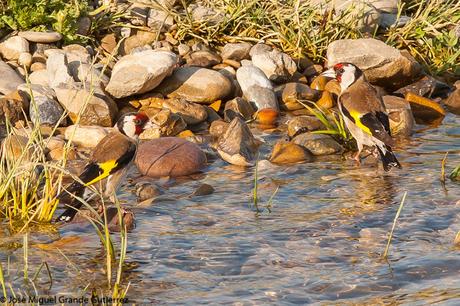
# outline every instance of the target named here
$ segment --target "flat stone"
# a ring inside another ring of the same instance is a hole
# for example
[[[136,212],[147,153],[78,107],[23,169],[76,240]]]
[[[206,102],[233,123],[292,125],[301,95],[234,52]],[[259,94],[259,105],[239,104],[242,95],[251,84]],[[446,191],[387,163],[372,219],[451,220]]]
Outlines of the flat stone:
[[[331,137],[329,135],[321,134],[304,133],[294,137],[293,142],[304,147],[309,150],[312,154],[317,156],[322,155],[328,155],[333,154],[340,153],[344,151],[343,147],[336,141]]]
[[[207,112],[204,106],[187,101],[183,99],[168,99],[163,102],[163,107],[168,109],[182,117],[186,123],[191,125],[200,123],[206,120],[207,116]]]
[[[300,134],[312,131],[318,130],[324,127],[320,120],[313,116],[297,116],[287,121],[288,136],[292,138]]]
[[[275,145],[271,153],[270,162],[280,164],[286,164],[302,162],[309,162],[313,160],[313,155],[304,147],[291,142],[282,141],[278,141]]]
[[[165,138],[154,139],[140,144],[136,156],[135,162],[141,174],[152,177],[161,177],[165,176],[174,177],[189,175],[201,171],[205,166],[207,161],[204,152],[195,144],[181,138],[173,137],[163,137]]]
[[[171,74],[177,62],[177,57],[174,53],[167,51],[158,51],[148,50],[122,57],[115,65],[112,71],[112,75],[106,89],[111,95],[117,98],[126,97],[135,94],[145,93],[155,88],[162,82],[164,78]]]
[[[62,39],[62,35],[60,33],[56,32],[46,32],[26,31],[21,31],[17,34],[21,37],[31,42],[42,43],[53,43],[61,40]]]
[[[24,81],[20,75],[10,66],[6,63],[0,60],[0,93],[6,95],[12,92],[14,92],[17,88],[17,86],[24,83]]]
[[[229,79],[220,73],[216,71],[205,68],[195,67],[180,67],[175,70],[172,75],[164,80],[164,82],[155,90],[171,98],[183,98],[191,102],[210,104],[216,100],[220,100],[231,94],[232,89],[232,85]]]

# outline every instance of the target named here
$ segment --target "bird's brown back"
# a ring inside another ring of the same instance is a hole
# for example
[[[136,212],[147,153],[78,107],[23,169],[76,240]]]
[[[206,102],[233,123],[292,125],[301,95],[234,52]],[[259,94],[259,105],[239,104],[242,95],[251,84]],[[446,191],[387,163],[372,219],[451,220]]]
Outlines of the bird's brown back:
[[[121,158],[124,154],[132,149],[135,144],[133,140],[119,132],[115,131],[110,133],[100,141],[96,147],[95,151],[93,152],[91,160],[98,163],[103,163],[112,160],[117,160]]]

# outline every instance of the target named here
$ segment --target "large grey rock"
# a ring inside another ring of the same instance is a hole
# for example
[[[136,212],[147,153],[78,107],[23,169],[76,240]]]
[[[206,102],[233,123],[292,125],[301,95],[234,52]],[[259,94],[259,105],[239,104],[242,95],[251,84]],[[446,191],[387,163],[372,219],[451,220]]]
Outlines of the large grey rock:
[[[79,113],[81,112],[81,116],[79,124],[86,125],[97,125],[111,127],[115,124],[114,119],[118,111],[117,106],[113,100],[104,93],[100,87],[91,86],[89,83],[78,83],[74,82],[73,84],[61,84],[54,88],[58,100],[67,111],[71,120],[75,123],[77,122]]]
[[[253,165],[258,146],[257,142],[246,123],[240,117],[235,117],[230,124],[224,134],[219,137],[216,148],[220,156],[226,161],[232,164],[242,166],[248,166]]]
[[[180,67],[174,71],[172,75],[166,79],[156,90],[172,98],[176,97],[185,99],[192,102],[203,103],[209,104],[217,100],[222,99],[231,94],[232,89],[232,85],[229,79],[220,73],[216,71],[209,69],[197,67]]]
[[[265,74],[269,80],[280,83],[288,81],[297,70],[297,67],[295,63],[290,57],[290,56],[278,50],[274,49],[266,52],[259,52],[252,55],[252,59],[253,65],[261,69]]]
[[[26,31],[22,31],[18,33],[19,36],[31,42],[42,43],[51,43],[56,42],[62,39],[62,35],[60,33],[56,32],[46,32]]]
[[[29,44],[27,40],[21,37],[17,36],[12,36],[6,40],[1,43],[0,44],[0,53],[4,59],[9,60],[18,60],[20,54],[24,52],[29,52]]]
[[[167,76],[171,74],[177,62],[177,57],[174,53],[166,51],[158,51],[148,50],[122,57],[115,65],[112,71],[112,75],[106,89],[111,95],[118,98],[125,97],[135,94],[145,93],[157,87],[163,80]]]
[[[277,100],[271,83],[266,76],[263,71],[256,67],[251,65],[243,66],[238,69],[236,74],[237,80],[240,86],[244,96],[248,101],[255,105],[258,110],[269,108],[278,111],[279,109]]]
[[[24,94],[27,95],[31,102],[29,109],[29,114],[32,121],[33,122],[37,121],[41,124],[54,126],[58,123],[63,119],[64,111],[63,107],[56,101],[56,96],[54,91],[49,87],[36,84],[31,84],[29,85],[23,84],[18,87],[19,91]],[[33,96],[32,99],[31,92]]]
[[[61,52],[54,52],[49,55],[46,63],[47,67],[48,82],[49,86],[53,89],[57,87],[61,84],[70,84],[74,83],[74,79],[69,73],[67,64],[67,58],[65,54]]]
[[[331,66],[341,62],[349,62],[354,64],[364,71],[364,73],[369,82],[386,88],[395,89],[399,88],[411,83],[413,79],[420,75],[421,69],[420,65],[412,59],[405,56],[398,50],[390,46],[379,40],[370,38],[362,39],[347,39],[334,41],[328,46],[327,55],[328,65]]]
[[[24,83],[24,81],[20,75],[11,67],[6,63],[0,60],[0,93],[6,95],[16,90],[17,86],[23,83]]]

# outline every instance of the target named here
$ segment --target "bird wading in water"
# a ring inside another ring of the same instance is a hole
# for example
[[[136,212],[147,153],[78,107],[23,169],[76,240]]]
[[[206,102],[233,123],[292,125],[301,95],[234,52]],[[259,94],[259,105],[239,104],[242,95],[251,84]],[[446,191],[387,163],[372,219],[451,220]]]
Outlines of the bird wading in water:
[[[72,220],[83,204],[78,198],[89,200],[96,194],[87,187],[98,183],[102,188],[102,193],[105,198],[112,198],[115,194],[129,167],[132,163],[136,154],[138,141],[138,137],[145,129],[150,128],[152,124],[144,113],[129,113],[124,115],[117,121],[116,130],[110,133],[101,140],[96,146],[88,163],[79,177],[79,181],[76,181],[69,185],[58,197],[60,201],[68,203],[68,207],[56,220],[61,221],[68,222]]]
[[[350,63],[339,63],[322,73],[323,76],[335,78],[339,83],[341,87],[341,92],[338,98],[338,107],[344,119],[345,124],[353,137],[357,141],[358,151],[354,158],[360,164],[360,154],[364,145],[376,148],[380,156],[385,171],[389,171],[392,167],[402,168],[391,148],[394,144],[391,134],[388,115],[381,97],[370,83],[368,83],[362,71],[357,67]]]

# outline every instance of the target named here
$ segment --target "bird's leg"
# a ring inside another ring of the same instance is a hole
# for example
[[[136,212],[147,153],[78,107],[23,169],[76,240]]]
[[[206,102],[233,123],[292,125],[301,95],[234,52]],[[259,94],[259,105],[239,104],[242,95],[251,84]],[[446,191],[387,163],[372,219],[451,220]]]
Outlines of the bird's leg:
[[[358,166],[362,165],[361,164],[361,162],[360,155],[363,148],[363,146],[359,144],[358,145],[358,152],[354,155],[353,159],[355,160]]]

